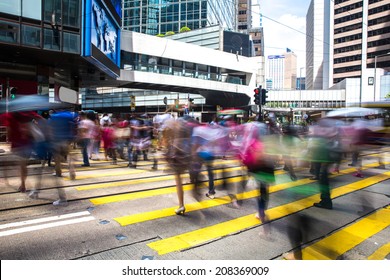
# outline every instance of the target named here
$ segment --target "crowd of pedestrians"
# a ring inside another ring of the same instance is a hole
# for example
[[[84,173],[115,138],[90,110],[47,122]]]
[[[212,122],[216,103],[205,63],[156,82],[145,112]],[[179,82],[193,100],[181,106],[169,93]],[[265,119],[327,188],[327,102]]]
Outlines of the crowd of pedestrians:
[[[59,199],[53,202],[54,206],[67,205],[67,198],[59,180],[64,176],[62,168],[66,162],[70,180],[76,179],[75,157],[71,150],[78,148],[82,156],[82,167],[90,167],[94,160],[102,160],[100,151],[102,147],[104,160],[116,165],[119,158],[128,162],[128,168],[137,168],[139,160],[153,161],[153,170],[157,170],[159,157],[165,159],[175,176],[178,204],[175,213],[183,216],[186,211],[183,184],[183,174],[188,173],[193,187],[192,194],[197,201],[205,199],[214,199],[220,196],[219,191],[227,192],[233,206],[239,208],[238,192],[237,187],[231,188],[227,182],[222,163],[222,188],[216,188],[214,165],[215,159],[239,159],[245,171],[241,176],[252,178],[258,190],[256,217],[264,224],[268,224],[270,220],[267,214],[269,199],[269,186],[275,184],[275,170],[282,164],[291,181],[299,180],[296,170],[297,162],[307,162],[310,166],[311,179],[318,181],[320,200],[312,206],[329,210],[333,208],[329,175],[331,166],[334,166],[333,172],[339,172],[340,161],[347,153],[352,155],[351,166],[357,167],[354,176],[362,178],[361,159],[359,155],[364,148],[369,130],[362,122],[352,121],[347,123],[329,118],[323,118],[314,125],[307,125],[304,129],[290,124],[281,125],[272,113],[262,122],[254,120],[243,123],[235,121],[232,116],[215,117],[211,123],[202,123],[188,115],[175,118],[169,113],[151,116],[146,115],[122,117],[108,114],[99,115],[91,111],[77,112],[62,110],[39,113],[32,112],[14,112],[7,115],[8,138],[11,144],[11,151],[17,157],[20,175],[19,192],[26,193],[27,163],[32,155],[41,160],[41,174],[28,194],[31,199],[38,199],[42,189],[42,176],[45,165],[52,166],[54,161],[54,173]],[[310,228],[306,223],[307,218],[301,216],[290,230],[291,242],[299,249],[303,229]],[[202,195],[200,174],[203,169],[207,175],[207,190]],[[299,250],[285,257],[289,259],[300,259],[301,255]]]

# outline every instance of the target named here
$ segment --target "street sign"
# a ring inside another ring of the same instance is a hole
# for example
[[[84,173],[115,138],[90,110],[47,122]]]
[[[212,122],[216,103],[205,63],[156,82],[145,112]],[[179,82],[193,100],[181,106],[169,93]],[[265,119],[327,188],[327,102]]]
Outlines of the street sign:
[[[130,102],[131,100],[130,105],[131,111],[135,111],[136,106],[135,101],[135,96],[130,96]]]

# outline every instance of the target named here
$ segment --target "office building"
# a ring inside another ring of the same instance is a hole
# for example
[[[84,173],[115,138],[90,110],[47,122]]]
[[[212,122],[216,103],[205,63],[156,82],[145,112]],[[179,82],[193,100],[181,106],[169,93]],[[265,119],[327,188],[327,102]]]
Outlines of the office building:
[[[375,84],[380,85],[382,74],[390,71],[390,55],[388,55],[390,48],[390,0],[366,0],[362,1],[350,0],[312,0],[306,16],[307,22],[307,34],[306,85],[307,89],[327,89],[347,78],[363,78],[362,86],[368,84],[368,80],[376,82],[369,82],[372,88]],[[374,71],[367,71],[375,68],[379,68]],[[375,96],[380,95],[377,89]]]
[[[333,85],[333,82],[331,78],[333,73],[333,62],[332,60],[333,46],[332,42],[333,34],[332,24],[333,20],[333,11],[332,9],[333,1],[329,0],[312,0],[306,15],[306,66],[305,68],[306,76],[305,80],[306,84],[306,89],[316,90],[327,89]]]
[[[268,66],[268,73],[266,74],[267,78],[267,86],[271,85],[273,90],[292,89],[296,89],[297,67],[297,59],[296,54],[289,49],[287,51],[282,55],[272,55],[268,56],[267,62]]]
[[[153,35],[164,34],[168,32],[178,33],[182,27],[187,27],[192,30],[218,24],[230,30],[237,31],[236,6],[235,1],[205,0],[195,0],[191,1],[183,0],[172,1],[162,0],[151,0],[147,1],[131,0],[123,0],[123,21],[122,23],[123,29],[136,32]]]

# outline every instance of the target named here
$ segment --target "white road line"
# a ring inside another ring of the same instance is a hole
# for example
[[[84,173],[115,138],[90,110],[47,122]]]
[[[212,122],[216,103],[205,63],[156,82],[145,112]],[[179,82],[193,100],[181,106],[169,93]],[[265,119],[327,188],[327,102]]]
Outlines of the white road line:
[[[21,233],[34,231],[44,229],[56,227],[66,225],[84,222],[93,220],[96,219],[92,216],[88,216],[90,217],[85,217],[74,219],[67,220],[50,223],[46,224],[38,225],[27,227],[0,232],[0,237],[2,237]]]
[[[41,223],[70,218],[87,215],[91,215],[89,211],[81,211],[83,212],[79,212],[61,215],[49,217],[23,221],[19,222],[4,224],[0,225],[0,230],[8,228],[23,226],[28,225]]]

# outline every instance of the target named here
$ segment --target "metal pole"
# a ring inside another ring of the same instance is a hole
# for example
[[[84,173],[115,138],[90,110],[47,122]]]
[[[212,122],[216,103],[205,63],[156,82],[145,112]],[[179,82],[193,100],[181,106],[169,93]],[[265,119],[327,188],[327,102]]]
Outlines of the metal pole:
[[[300,109],[302,106],[302,97],[301,93],[302,87],[302,73],[301,75],[302,69],[305,67],[301,67],[300,70],[299,86],[299,93],[300,91],[299,99],[300,97],[299,104]]]
[[[377,69],[376,70],[377,64],[377,56],[375,56],[374,59],[374,102],[376,99],[376,83],[377,83],[376,79],[376,75]]]

